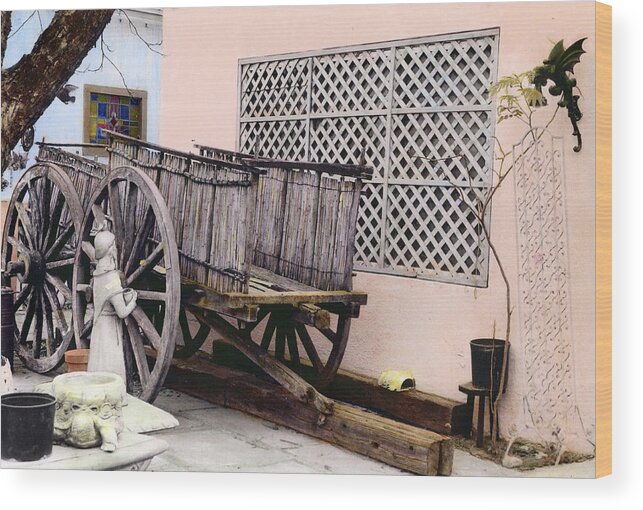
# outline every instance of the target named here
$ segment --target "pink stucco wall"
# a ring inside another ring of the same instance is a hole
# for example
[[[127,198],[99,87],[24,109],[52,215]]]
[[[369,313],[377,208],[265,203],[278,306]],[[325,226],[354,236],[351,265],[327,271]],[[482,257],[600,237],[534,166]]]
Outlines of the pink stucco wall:
[[[575,390],[578,415],[571,416],[569,445],[578,450],[592,451],[591,442],[586,439],[580,420],[593,442],[595,417],[594,406],[594,289],[594,183],[595,167],[594,4],[590,2],[454,4],[173,9],[164,9],[164,59],[162,73],[160,143],[178,148],[189,149],[194,141],[226,148],[235,149],[237,113],[237,65],[241,58],[500,26],[499,76],[523,71],[541,63],[554,41],[564,38],[567,43],[587,35],[586,54],[576,71],[582,91],[584,149],[579,155],[572,152],[571,127],[564,112],[552,126],[553,133],[564,137],[572,308]],[[504,331],[504,288],[497,267],[491,262],[488,290],[396,277],[359,273],[354,286],[369,293],[369,306],[363,307],[361,318],[354,323],[343,367],[374,376],[388,368],[408,368],[414,371],[420,389],[459,399],[458,384],[470,380],[469,339]],[[492,235],[512,281],[515,306],[513,321],[512,354],[509,391],[501,406],[503,431],[514,425],[521,435],[539,439],[533,428],[529,427],[522,407],[524,351],[519,334],[517,292],[517,253],[513,182],[509,182],[494,198],[492,217]],[[496,133],[506,149],[518,141],[524,130],[520,124],[501,123]]]

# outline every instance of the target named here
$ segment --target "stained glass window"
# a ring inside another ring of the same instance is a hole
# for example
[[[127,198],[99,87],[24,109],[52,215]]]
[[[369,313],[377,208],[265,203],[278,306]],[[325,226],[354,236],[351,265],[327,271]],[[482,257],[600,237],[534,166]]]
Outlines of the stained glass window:
[[[137,138],[141,138],[141,114],[142,98],[90,92],[90,101],[89,143],[107,144],[107,132],[111,131]]]

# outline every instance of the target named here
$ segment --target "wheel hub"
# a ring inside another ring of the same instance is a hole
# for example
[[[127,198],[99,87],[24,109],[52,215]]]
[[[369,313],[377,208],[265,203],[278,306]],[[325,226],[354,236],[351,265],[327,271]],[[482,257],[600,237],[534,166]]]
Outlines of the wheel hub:
[[[10,272],[15,273],[20,282],[33,284],[44,280],[46,272],[46,261],[44,256],[39,252],[34,250],[27,253],[20,253],[18,256],[18,262],[11,264]]]

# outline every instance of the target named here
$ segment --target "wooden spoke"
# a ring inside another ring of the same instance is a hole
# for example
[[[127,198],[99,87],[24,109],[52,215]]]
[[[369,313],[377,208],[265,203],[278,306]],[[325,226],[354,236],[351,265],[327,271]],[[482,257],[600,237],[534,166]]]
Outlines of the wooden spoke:
[[[301,307],[292,308],[287,306],[277,307],[273,306],[262,336],[250,334],[249,328],[240,329],[240,332],[247,332],[251,339],[264,351],[269,351],[273,337],[275,342],[274,356],[277,360],[286,361],[292,369],[299,373],[317,387],[321,388],[328,384],[337,372],[343,356],[348,337],[350,322],[350,307],[342,307],[338,304],[330,313],[337,317],[337,324],[336,331],[326,327],[314,326],[316,321],[307,318],[298,313]],[[317,345],[326,344],[329,339],[333,343],[331,348],[318,349]],[[302,360],[302,355],[304,351],[308,360]],[[284,356],[287,344],[288,357]],[[298,339],[303,347],[303,351],[298,344]]]
[[[42,224],[42,219],[40,213],[40,198],[38,190],[41,180],[36,178],[28,181],[29,207],[29,211],[31,218],[31,223],[40,227]],[[32,238],[33,244],[32,249],[37,249],[39,246],[39,229],[35,231],[30,227],[26,229],[28,230]]]
[[[41,294],[41,305],[44,312],[43,315],[44,315],[47,333],[46,340],[46,352],[48,357],[53,355],[54,351],[54,343],[56,338],[55,331],[53,324],[52,315],[52,310],[47,300],[43,294]]]
[[[16,202],[15,206],[16,212],[17,210],[19,220],[23,227],[25,237],[30,249],[34,250],[36,247],[36,241],[33,236],[33,228],[30,220],[22,202]]]
[[[121,209],[120,191],[119,188],[120,182],[114,181],[107,186],[112,226],[111,232],[115,236],[118,253],[119,255],[124,254],[123,249],[123,244],[125,235],[124,228],[123,217]]]
[[[284,328],[282,324],[277,327],[277,331],[275,341],[275,357],[280,360],[285,360],[285,332]]]
[[[295,333],[294,326],[291,324],[289,324],[285,331],[288,347],[290,362],[296,366],[300,364],[299,357],[299,353]]]
[[[150,378],[150,373],[144,346],[144,341],[141,335],[136,322],[132,317],[126,317],[125,322],[126,326],[139,377],[141,385],[144,387],[148,385]]]
[[[82,241],[81,244],[81,248],[84,253],[85,253],[92,263],[95,263],[96,259],[95,258],[95,251],[94,247],[90,242],[86,241]]]
[[[80,337],[84,339],[88,337],[89,337],[90,334],[93,328],[93,320],[91,319],[84,323],[84,325],[80,332]]]
[[[210,331],[209,326],[198,321],[198,331],[193,335],[191,331],[186,308],[182,306],[180,311],[179,322],[183,344],[176,347],[174,356],[182,359],[190,357],[193,354],[202,346]]]
[[[29,301],[25,314],[24,320],[20,330],[19,337],[19,344],[26,345],[27,338],[29,333],[35,312],[36,308],[36,304],[39,298],[39,293],[36,289],[36,291],[31,293]]]
[[[127,188],[124,224],[124,235],[123,252],[124,256],[121,259],[120,269],[124,271],[126,265],[129,260],[129,254],[131,253],[136,233],[136,215],[138,195],[138,189],[132,182],[128,182]]]
[[[336,333],[331,330],[327,328],[324,328],[319,330],[330,342],[334,344],[335,343],[337,339],[336,337]]]
[[[133,311],[131,315],[135,320],[145,336],[156,351],[160,350],[161,343],[161,339],[155,327],[140,306],[137,306]]]
[[[43,329],[43,319],[44,311],[42,303],[43,296],[41,292],[36,300],[35,309],[35,320],[36,318],[35,326],[34,335],[32,343],[32,356],[36,359],[40,358],[40,353]]]
[[[136,264],[140,259],[140,255],[147,240],[152,233],[155,221],[154,214],[152,206],[148,206],[143,223],[136,235],[129,257],[125,266],[124,273],[129,275],[129,272]]]
[[[14,310],[18,310],[24,303],[27,298],[33,290],[33,285],[27,284],[20,290],[16,296],[14,303]]]
[[[167,300],[167,296],[165,292],[154,291],[144,290],[136,290],[138,297],[138,301],[153,301],[164,302]]]
[[[277,320],[275,315],[271,313],[267,324],[261,341],[261,345],[260,345],[262,349],[267,351],[270,345],[275,329],[277,325]]]
[[[185,308],[182,307],[180,313],[179,318],[179,322],[182,334],[184,339],[187,338],[191,338],[191,333],[189,328],[189,324],[186,313]]]
[[[43,246],[43,250],[46,252],[52,244],[57,238],[61,218],[65,204],[64,195],[58,190],[54,200],[54,205],[47,234]]]
[[[75,260],[74,258],[67,258],[63,259],[49,262],[46,263],[46,268],[49,269],[53,269],[73,265]]]
[[[7,239],[8,243],[15,247],[19,253],[25,254],[29,254],[29,249],[19,240],[11,236],[8,236]]]
[[[52,308],[54,317],[63,335],[67,334],[69,332],[69,328],[63,312],[62,308],[58,299],[54,293],[51,289],[48,283],[43,284],[43,289],[50,304]]]
[[[49,273],[48,272],[45,276],[46,281],[53,285],[65,298],[67,300],[71,301],[72,296],[71,291],[63,281],[59,277]]]
[[[50,216],[51,186],[51,180],[44,178],[46,179],[42,179],[41,190],[41,195],[37,205],[41,215],[42,228],[38,231],[40,235],[39,236],[38,243],[39,249],[43,250],[47,239],[47,235],[49,231],[51,218]]]
[[[57,238],[45,253],[45,259],[49,261],[50,260],[55,257],[70,239],[75,230],[75,225],[71,223],[65,227]]]
[[[156,265],[163,257],[164,251],[164,247],[162,243],[159,243],[149,256],[148,256],[132,274],[127,277],[126,285],[130,286],[142,275],[146,273],[156,266]]]
[[[308,357],[316,371],[320,374],[323,370],[323,365],[321,360],[307,331],[305,326],[303,324],[295,323],[295,328]]]

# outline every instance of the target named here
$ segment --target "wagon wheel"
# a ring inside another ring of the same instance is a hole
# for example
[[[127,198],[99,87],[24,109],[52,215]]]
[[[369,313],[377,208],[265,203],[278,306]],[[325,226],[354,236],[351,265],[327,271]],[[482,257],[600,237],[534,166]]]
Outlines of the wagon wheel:
[[[71,278],[77,239],[83,215],[81,203],[70,179],[60,167],[52,164],[37,164],[27,170],[18,182],[12,194],[7,212],[2,241],[2,266],[6,283],[14,277],[17,291],[15,299],[16,319],[15,342],[16,352],[25,365],[35,372],[42,373],[52,370],[60,364],[73,336],[70,314],[66,310],[70,308],[72,299]]]
[[[123,322],[124,349],[127,368],[127,386],[129,392],[148,402],[153,401],[160,390],[171,362],[178,325],[180,302],[180,277],[178,253],[172,221],[163,198],[152,180],[139,170],[129,167],[120,167],[110,172],[99,184],[92,197],[80,231],[81,242],[77,248],[73,279],[73,301],[74,333],[78,344],[86,344],[91,338],[91,309],[88,305],[86,290],[90,284],[94,237],[100,224],[105,223],[115,236],[118,255],[118,266],[122,274],[123,286],[135,289],[138,295],[137,306]],[[162,320],[154,319],[162,308]],[[146,351],[156,352],[148,359]]]
[[[257,322],[248,324],[241,329],[265,350],[273,352],[275,357],[300,374],[317,388],[323,388],[331,382],[340,366],[345,350],[350,330],[351,316],[346,312],[334,313],[330,328],[318,329],[312,326],[308,326],[292,318],[292,310],[286,309],[277,309],[272,311],[261,311]],[[306,367],[307,363],[302,363],[301,356],[304,352],[312,367]],[[263,324],[263,332],[258,326]]]
[[[191,357],[194,353],[198,351],[205,341],[210,331],[208,326],[197,321],[187,307],[181,306],[179,317],[180,334],[178,338],[181,343],[177,343],[175,348],[174,357],[184,359]]]

